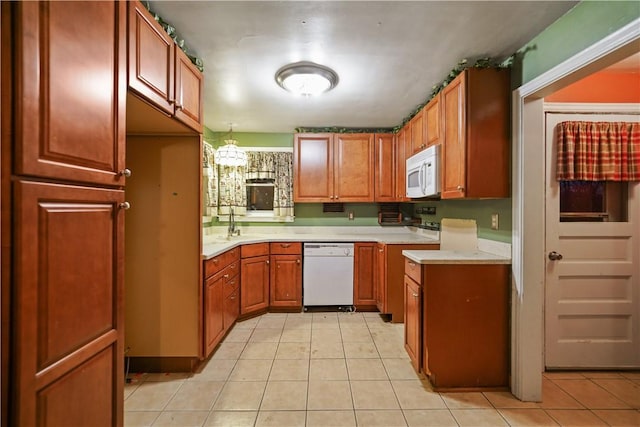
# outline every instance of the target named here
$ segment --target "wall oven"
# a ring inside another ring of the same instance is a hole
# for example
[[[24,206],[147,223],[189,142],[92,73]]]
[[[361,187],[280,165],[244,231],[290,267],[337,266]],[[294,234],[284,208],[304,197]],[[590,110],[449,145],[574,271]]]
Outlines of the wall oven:
[[[431,146],[424,150],[417,153],[406,160],[406,194],[408,198],[418,198],[438,196],[440,193],[440,179],[439,164],[440,144]]]

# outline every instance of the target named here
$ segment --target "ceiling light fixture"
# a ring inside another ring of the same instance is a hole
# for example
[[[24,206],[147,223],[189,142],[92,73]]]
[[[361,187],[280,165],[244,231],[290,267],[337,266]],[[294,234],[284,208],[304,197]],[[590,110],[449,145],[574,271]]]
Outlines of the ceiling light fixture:
[[[318,95],[334,88],[339,82],[338,76],[334,71],[327,67],[307,61],[303,61],[295,63],[289,64],[281,68],[276,72],[275,77],[276,82],[284,89],[297,95],[306,96]]]
[[[247,164],[247,154],[243,149],[237,146],[237,141],[233,137],[231,124],[230,126],[230,135],[229,139],[225,140],[225,145],[218,148],[215,153],[214,160],[216,164],[226,166],[243,166]]]

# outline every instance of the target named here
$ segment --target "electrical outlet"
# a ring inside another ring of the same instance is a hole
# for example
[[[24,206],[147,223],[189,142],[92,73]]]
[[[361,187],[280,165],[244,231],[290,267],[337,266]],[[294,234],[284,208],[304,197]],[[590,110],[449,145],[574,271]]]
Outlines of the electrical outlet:
[[[348,215],[348,219],[350,220],[354,220],[354,214],[353,212],[349,212]]]
[[[499,217],[497,213],[495,213],[491,215],[491,229],[496,230],[498,230],[499,224]]]

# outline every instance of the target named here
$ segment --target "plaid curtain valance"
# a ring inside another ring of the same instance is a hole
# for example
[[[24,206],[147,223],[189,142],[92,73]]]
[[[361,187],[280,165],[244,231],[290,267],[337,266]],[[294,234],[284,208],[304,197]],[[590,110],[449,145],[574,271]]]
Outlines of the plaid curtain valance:
[[[584,180],[589,181],[640,181],[640,124],[628,122],[600,122],[566,121],[560,123],[557,128],[557,160],[556,177],[558,181]]]

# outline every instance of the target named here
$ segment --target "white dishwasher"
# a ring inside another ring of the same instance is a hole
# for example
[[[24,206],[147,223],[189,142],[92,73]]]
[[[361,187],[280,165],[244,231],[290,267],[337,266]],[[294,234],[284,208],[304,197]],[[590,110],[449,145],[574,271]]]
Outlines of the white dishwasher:
[[[336,306],[340,309],[350,309],[353,305],[354,243],[304,243],[303,284],[303,304],[304,308],[311,306]]]

